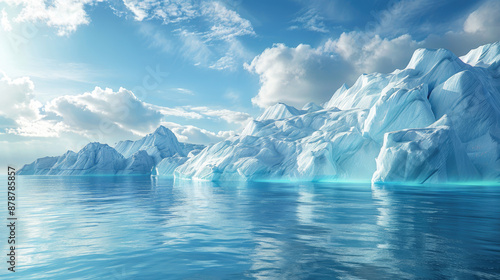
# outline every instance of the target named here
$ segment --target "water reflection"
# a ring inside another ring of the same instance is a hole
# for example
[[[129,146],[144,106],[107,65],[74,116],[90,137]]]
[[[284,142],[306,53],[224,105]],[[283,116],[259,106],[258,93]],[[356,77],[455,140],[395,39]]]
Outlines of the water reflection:
[[[19,203],[20,229],[19,270],[16,276],[25,279],[258,279],[352,278],[371,279],[431,278],[494,278],[500,271],[500,192],[496,187],[429,187],[320,184],[220,183],[173,181],[165,178],[125,177],[25,177],[20,179]],[[6,274],[1,279],[15,279]]]

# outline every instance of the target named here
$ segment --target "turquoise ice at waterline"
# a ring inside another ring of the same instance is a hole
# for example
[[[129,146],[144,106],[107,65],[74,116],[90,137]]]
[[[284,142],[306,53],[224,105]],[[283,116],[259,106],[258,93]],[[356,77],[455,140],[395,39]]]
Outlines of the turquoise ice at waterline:
[[[0,273],[2,279],[274,279],[494,279],[500,275],[500,186],[423,186],[317,183],[228,183],[175,182],[171,180],[144,176],[19,176],[18,180],[19,226],[18,273],[7,273],[4,268]]]

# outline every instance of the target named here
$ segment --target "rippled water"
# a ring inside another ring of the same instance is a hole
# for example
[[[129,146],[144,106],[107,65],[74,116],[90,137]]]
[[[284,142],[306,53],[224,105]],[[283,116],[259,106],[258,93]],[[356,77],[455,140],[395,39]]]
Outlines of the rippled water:
[[[334,184],[231,183],[220,184],[182,183],[146,177],[32,177],[19,177],[18,273],[8,273],[5,264],[7,243],[3,242],[1,279],[328,279],[442,279],[500,279],[500,187],[463,186],[429,187],[352,185]],[[7,232],[2,228],[0,240],[6,240]],[[0,217],[5,221],[7,211],[1,210]]]

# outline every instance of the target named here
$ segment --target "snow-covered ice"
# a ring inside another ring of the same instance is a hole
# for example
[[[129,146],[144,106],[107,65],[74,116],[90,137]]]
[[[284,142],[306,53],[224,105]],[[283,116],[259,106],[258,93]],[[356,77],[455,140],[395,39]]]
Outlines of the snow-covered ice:
[[[371,180],[375,182],[407,182],[428,183],[479,180],[500,181],[500,42],[478,48],[461,58],[444,49],[420,49],[415,52],[406,68],[389,74],[378,73],[363,75],[350,87],[344,85],[335,92],[330,100],[321,107],[309,104],[300,110],[284,104],[277,104],[268,108],[259,118],[250,122],[240,135],[207,148],[174,171],[177,178],[200,180],[250,180],[279,179],[319,181],[324,180]]]
[[[481,180],[500,181],[500,42],[476,48],[460,58],[445,49],[417,49],[406,68],[387,74],[376,73],[361,75],[351,87],[344,85],[334,93],[329,101],[320,106],[313,103],[306,104],[301,110],[282,103],[269,107],[257,118],[249,122],[240,134],[207,147],[179,142],[171,131],[163,127],[139,140],[119,142],[114,149],[104,144],[92,143],[77,153],[70,151],[59,157],[41,158],[23,168],[21,174],[73,175],[98,173],[174,175],[180,179],[207,180],[256,180],[279,179],[316,181],[361,180],[376,182],[405,182],[428,183]]]
[[[89,175],[98,174],[109,175],[142,174],[148,175],[159,171],[164,175],[172,175],[175,168],[186,161],[189,158],[199,153],[205,146],[179,142],[174,134],[167,128],[161,126],[152,133],[136,141],[120,141],[114,149],[106,144],[96,143],[91,143],[87,145],[77,153],[70,151],[59,157],[47,157],[39,159],[32,163],[24,166],[19,172],[20,175]]]

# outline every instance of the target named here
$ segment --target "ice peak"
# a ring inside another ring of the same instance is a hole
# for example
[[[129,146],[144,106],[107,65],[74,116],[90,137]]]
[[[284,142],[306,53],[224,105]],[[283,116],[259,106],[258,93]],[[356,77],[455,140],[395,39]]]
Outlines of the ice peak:
[[[328,108],[335,107],[336,99],[345,92],[349,89],[345,82],[343,85],[335,91],[331,98],[328,102],[324,103],[323,106],[324,108]]]
[[[348,87],[346,83],[341,84],[343,85],[336,91],[343,92],[348,89]]]
[[[308,112],[312,112],[317,111],[322,109],[324,108],[320,106],[313,102],[310,102],[305,105],[303,105],[305,106],[301,109]]]
[[[445,60],[453,61],[458,60],[458,57],[450,51],[446,49],[426,49],[422,48],[416,50],[413,55],[406,69],[413,69],[424,72],[427,72]]]
[[[165,127],[166,126],[160,125],[153,133],[153,134],[158,135],[170,135],[168,136],[173,135],[175,138],[175,136],[172,131]]]
[[[280,119],[288,118],[294,116],[303,114],[304,112],[295,108],[295,107],[279,102],[274,105],[269,107],[255,120],[260,121],[271,119],[277,120]]]
[[[112,148],[109,145],[100,143],[98,142],[92,142],[88,144],[80,151],[83,151],[96,150],[106,148]]]
[[[492,64],[496,62],[500,61],[500,41],[497,42],[481,46],[468,52],[469,53],[459,58],[464,62],[472,66],[487,67]]]

